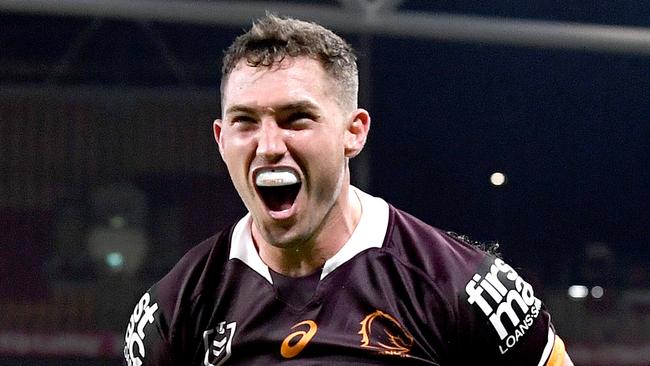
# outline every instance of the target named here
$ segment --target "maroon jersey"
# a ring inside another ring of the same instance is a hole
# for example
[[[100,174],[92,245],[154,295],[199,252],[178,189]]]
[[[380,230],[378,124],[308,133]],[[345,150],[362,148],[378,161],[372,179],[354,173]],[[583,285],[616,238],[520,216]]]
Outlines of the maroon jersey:
[[[140,299],[128,324],[125,340],[125,355],[128,365],[181,365],[204,366],[231,365],[467,365],[474,364],[525,365],[545,365],[557,342],[548,314],[528,283],[523,280],[512,267],[472,245],[424,223],[376,198],[355,189],[362,202],[362,216],[352,236],[339,252],[327,261],[321,271],[302,278],[289,278],[270,271],[258,255],[251,237],[251,219],[249,214],[231,228],[212,237],[190,250],[176,266]]]

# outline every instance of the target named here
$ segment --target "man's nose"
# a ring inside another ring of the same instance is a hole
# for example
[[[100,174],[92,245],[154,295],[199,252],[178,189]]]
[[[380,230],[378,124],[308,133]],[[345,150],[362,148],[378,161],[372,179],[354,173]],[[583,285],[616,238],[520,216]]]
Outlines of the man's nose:
[[[285,143],[283,130],[273,121],[263,121],[260,128],[259,133],[257,149],[257,155],[263,157],[269,161],[279,160],[288,151]]]

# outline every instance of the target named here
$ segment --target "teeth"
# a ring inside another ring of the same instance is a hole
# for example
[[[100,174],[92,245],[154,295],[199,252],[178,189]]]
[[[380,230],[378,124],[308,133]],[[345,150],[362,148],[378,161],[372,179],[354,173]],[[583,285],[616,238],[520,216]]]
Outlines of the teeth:
[[[299,181],[298,177],[291,171],[285,170],[274,170],[270,171],[264,171],[258,174],[256,178],[256,185],[266,187],[283,186],[290,185],[298,183]]]

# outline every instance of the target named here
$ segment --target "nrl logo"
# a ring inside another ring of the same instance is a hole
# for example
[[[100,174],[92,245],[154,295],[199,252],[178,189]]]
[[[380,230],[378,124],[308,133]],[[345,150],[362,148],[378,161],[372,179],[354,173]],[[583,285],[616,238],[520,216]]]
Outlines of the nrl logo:
[[[214,329],[204,331],[203,338],[206,351],[203,364],[205,366],[220,366],[231,356],[231,344],[236,328],[236,322],[227,323],[223,321]]]

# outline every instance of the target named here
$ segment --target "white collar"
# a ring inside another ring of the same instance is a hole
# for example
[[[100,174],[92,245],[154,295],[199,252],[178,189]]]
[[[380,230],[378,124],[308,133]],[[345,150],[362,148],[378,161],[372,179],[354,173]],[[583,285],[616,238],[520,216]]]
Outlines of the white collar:
[[[321,279],[358,254],[370,248],[380,248],[383,244],[388,226],[389,212],[388,205],[383,199],[372,196],[351,185],[352,190],[359,198],[362,209],[361,218],[350,238],[336,254],[325,262],[321,275]],[[251,233],[252,217],[248,212],[236,225],[233,230],[229,259],[237,258],[270,282],[273,283],[268,266],[263,262],[254,244]]]

